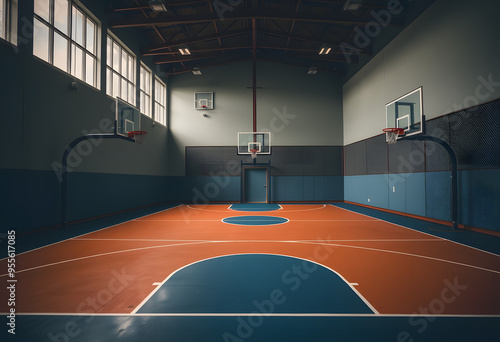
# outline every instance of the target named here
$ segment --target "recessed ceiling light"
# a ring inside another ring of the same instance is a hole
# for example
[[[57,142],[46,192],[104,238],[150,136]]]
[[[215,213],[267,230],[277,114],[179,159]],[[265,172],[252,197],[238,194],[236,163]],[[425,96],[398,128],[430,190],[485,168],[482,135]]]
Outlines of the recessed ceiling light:
[[[318,71],[317,67],[310,67],[307,72],[309,74],[313,75],[317,73]]]
[[[167,9],[164,1],[162,0],[150,0],[148,4],[149,4],[150,8],[155,12],[167,12]]]
[[[360,0],[346,0],[346,1],[343,8],[344,11],[356,11],[361,7],[362,3],[362,1]]]
[[[329,46],[325,44],[321,47],[321,48],[319,52],[320,55],[325,55],[329,54],[331,50],[331,46]]]

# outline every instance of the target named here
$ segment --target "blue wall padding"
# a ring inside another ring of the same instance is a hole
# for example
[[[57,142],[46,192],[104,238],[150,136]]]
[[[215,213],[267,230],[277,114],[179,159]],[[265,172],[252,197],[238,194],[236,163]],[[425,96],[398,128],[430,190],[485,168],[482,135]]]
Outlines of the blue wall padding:
[[[426,207],[427,217],[435,219],[450,221],[451,219],[451,208],[450,210],[451,195],[450,191],[451,187],[451,172],[447,171],[442,172],[426,172]]]
[[[405,174],[389,174],[388,177],[388,185],[389,209],[406,213],[407,211],[407,201],[406,194],[407,178]]]
[[[459,194],[460,204],[459,209],[460,217],[459,221],[467,225],[500,231],[500,169],[485,169],[481,170],[459,171]]]
[[[425,195],[426,173],[408,173],[404,174],[405,180],[405,189],[406,209],[406,213],[422,216],[426,216],[426,202]]]
[[[368,204],[382,208],[387,209],[388,207],[388,175],[384,174],[379,174],[375,175],[367,175],[366,192],[366,200]]]

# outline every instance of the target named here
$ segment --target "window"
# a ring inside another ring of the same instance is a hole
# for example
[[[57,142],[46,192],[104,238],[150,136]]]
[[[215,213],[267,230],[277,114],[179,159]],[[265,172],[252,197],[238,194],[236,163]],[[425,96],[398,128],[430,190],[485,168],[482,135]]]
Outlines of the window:
[[[7,23],[7,1],[5,0],[0,0],[0,38],[5,39],[6,39]]]
[[[149,117],[152,117],[151,106],[151,102],[152,74],[150,70],[141,63],[140,70],[140,109],[141,113]]]
[[[135,105],[135,56],[130,53],[118,40],[110,35],[108,35],[107,40],[107,94],[114,97],[119,97],[129,103]]]
[[[13,44],[17,44],[17,8],[18,0],[0,0],[0,39],[7,40]]]
[[[154,110],[155,114],[155,121],[161,124],[166,126],[166,86],[157,76],[155,79],[155,106]]]
[[[87,13],[77,6],[70,0],[34,0],[34,40],[33,51],[34,55],[62,70],[97,88],[99,83],[98,72],[98,26],[97,21],[90,17]]]

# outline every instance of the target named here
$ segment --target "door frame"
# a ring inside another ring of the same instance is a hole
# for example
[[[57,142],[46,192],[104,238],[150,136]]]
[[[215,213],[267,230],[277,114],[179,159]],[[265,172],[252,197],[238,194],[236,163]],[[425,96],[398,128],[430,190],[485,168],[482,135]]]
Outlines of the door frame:
[[[241,171],[241,192],[240,203],[271,203],[271,176],[270,167],[268,166],[242,166]],[[245,202],[245,185],[246,179],[245,175],[247,170],[251,170],[254,169],[262,169],[266,170],[266,201],[264,202]]]

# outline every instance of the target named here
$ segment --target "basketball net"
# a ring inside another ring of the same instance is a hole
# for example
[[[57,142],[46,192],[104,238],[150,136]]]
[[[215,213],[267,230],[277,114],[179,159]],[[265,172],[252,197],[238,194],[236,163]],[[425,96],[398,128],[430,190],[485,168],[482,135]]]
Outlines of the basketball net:
[[[401,128],[386,128],[383,130],[386,134],[386,140],[388,144],[395,144],[399,135],[404,135],[404,130]]]
[[[146,135],[148,132],[144,131],[130,131],[132,132],[128,132],[128,137],[134,139],[135,143],[141,144],[144,140]]]
[[[254,159],[257,157],[258,149],[252,149],[250,150],[251,154],[251,157]]]

